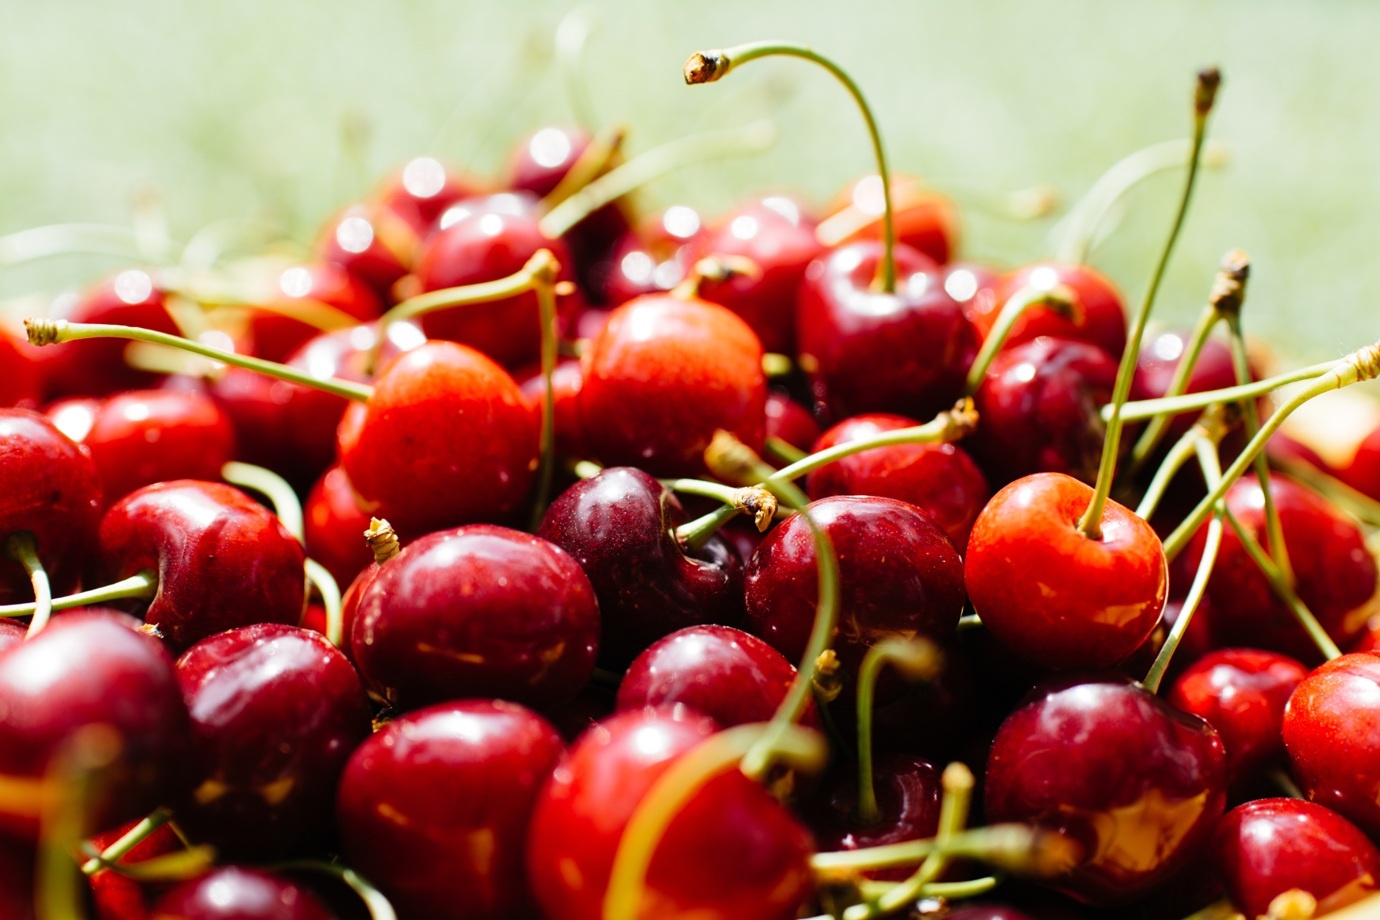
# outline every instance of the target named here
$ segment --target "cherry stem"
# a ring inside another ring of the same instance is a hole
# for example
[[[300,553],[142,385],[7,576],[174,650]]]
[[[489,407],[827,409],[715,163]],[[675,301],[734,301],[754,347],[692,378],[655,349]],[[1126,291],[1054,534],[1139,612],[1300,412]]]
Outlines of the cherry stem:
[[[626,136],[626,128],[616,125],[594,137],[558,183],[540,202],[539,211],[545,214],[587,185],[608,169],[618,155]]]
[[[1026,285],[1011,296],[1003,306],[989,333],[984,339],[980,350],[969,370],[966,380],[965,394],[971,396],[976,392],[986,375],[991,363],[1008,339],[1018,319],[1031,308],[1037,306],[1048,307],[1061,316],[1081,325],[1085,317],[1075,302],[1076,296],[1073,291],[1063,284],[1049,290]]]
[[[1162,398],[1173,398],[1181,395],[1185,392],[1192,373],[1218,317],[1214,309],[1208,305],[1201,313],[1180,357],[1169,385]],[[1174,417],[1168,413],[1153,416],[1132,449],[1131,458],[1131,470],[1133,474],[1140,471],[1160,444]],[[1127,412],[1136,403],[1128,403],[1123,409],[1123,418]]]
[[[794,371],[794,361],[787,355],[769,352],[763,355],[762,366],[764,375],[770,378],[778,378],[787,376]]]
[[[88,830],[85,826],[88,809],[101,773],[109,769],[120,755],[122,744],[116,731],[107,725],[89,725],[77,730],[65,744],[45,773],[43,785],[58,793],[44,796],[37,855],[35,915],[39,920],[81,920],[87,916],[81,893],[88,888],[71,854],[78,849]]]
[[[308,583],[315,588],[325,610],[325,636],[332,645],[340,648],[343,644],[343,603],[340,588],[333,575],[320,563],[308,557],[303,564]]]
[[[719,500],[737,512],[745,511],[753,516],[754,525],[759,532],[766,532],[778,513],[779,505],[777,497],[769,490],[760,486],[752,486],[737,488],[712,481],[693,479],[663,480],[663,485],[675,491]]]
[[[1217,403],[1238,402],[1267,395],[1282,387],[1323,377],[1337,365],[1336,360],[1311,365],[1248,384],[1171,397],[1163,397],[1126,403],[1121,413],[1122,421],[1136,421],[1163,415],[1172,415],[1188,411],[1201,410]],[[1103,408],[1101,414],[1104,420],[1110,420],[1111,405]]]
[[[1308,462],[1287,457],[1275,456],[1270,458],[1271,462],[1293,478],[1322,494],[1331,502],[1372,528],[1380,528],[1380,503],[1370,496],[1357,490]]]
[[[52,610],[57,611],[96,604],[102,604],[108,601],[133,598],[148,599],[156,594],[158,586],[157,574],[152,570],[143,570],[135,575],[110,585],[53,599]],[[0,606],[0,617],[18,617],[36,614],[36,602],[26,603]]]
[[[30,580],[35,599],[33,603],[33,617],[28,627],[25,639],[32,638],[45,627],[54,609],[50,581],[42,562],[37,553],[35,541],[32,533],[27,530],[10,534],[5,543],[6,554],[23,567]]]
[[[366,543],[373,553],[375,564],[382,566],[401,552],[401,546],[399,538],[390,523],[386,519],[371,518],[370,524],[363,534]]]
[[[287,531],[300,543],[304,543],[304,521],[301,503],[291,485],[275,472],[259,466],[238,461],[230,461],[223,465],[221,472],[222,479],[229,484],[255,491],[267,497],[274,513]]]
[[[283,871],[300,871],[315,872],[332,876],[343,883],[358,895],[368,911],[371,920],[397,920],[396,912],[387,899],[375,886],[352,869],[338,864],[316,860],[297,860],[275,864],[271,868]]]
[[[1132,153],[1115,164],[1099,178],[1084,196],[1074,206],[1061,226],[1062,238],[1057,248],[1057,261],[1067,264],[1086,264],[1092,250],[1104,236],[1101,230],[1113,212],[1130,191],[1147,179],[1159,173],[1183,167],[1188,164],[1193,142],[1185,138],[1157,143]],[[1227,161],[1225,145],[1210,143],[1202,151],[1202,166],[1219,167]]]
[[[773,455],[778,459],[788,463],[797,463],[807,458],[809,454],[779,436],[767,436],[765,443],[765,448],[767,452]]]
[[[876,825],[881,817],[876,798],[873,772],[872,719],[877,679],[883,666],[890,664],[910,680],[923,681],[935,679],[940,669],[940,654],[932,643],[923,639],[889,638],[869,648],[859,668],[856,693],[858,736],[858,799],[853,821],[862,826]]]
[[[1148,520],[1154,514],[1173,479],[1189,458],[1195,455],[1197,441],[1206,437],[1214,446],[1219,444],[1227,432],[1234,426],[1238,416],[1234,404],[1215,404],[1205,411],[1189,430],[1173,445],[1156,471],[1135,513],[1144,520]]]
[[[31,318],[24,321],[30,344],[40,346],[85,339],[104,338],[120,338],[167,346],[203,356],[222,363],[239,367],[357,401],[366,401],[372,396],[372,387],[339,378],[322,380],[286,365],[210,347],[186,338],[142,328],[121,325],[76,323],[60,320]]]
[[[1204,595],[1219,553],[1223,534],[1223,519],[1226,512],[1225,501],[1218,500],[1208,527],[1203,554],[1188,592],[1175,622],[1141,684],[1152,694],[1157,693],[1173,655],[1179,646]],[[1201,434],[1192,441],[1206,480],[1211,487],[1222,475],[1216,452],[1216,444]]]
[[[848,869],[861,871],[919,864],[932,853],[942,853],[955,857],[969,857],[1022,874],[1045,876],[1054,875],[1075,865],[1082,857],[1081,846],[1061,833],[1019,823],[1004,823],[975,828],[952,834],[942,841],[932,838],[851,850],[819,853],[810,858],[811,867],[817,873]]]
[[[554,474],[556,458],[555,393],[554,375],[559,341],[557,322],[556,284],[559,266],[553,255],[547,250],[541,250],[528,265],[532,272],[531,283],[537,298],[541,327],[540,358],[544,398],[541,421],[541,452],[529,529],[534,531],[538,528],[547,506]],[[537,260],[544,253],[546,258]]]
[[[571,10],[563,16],[557,27],[554,40],[556,55],[568,101],[577,123],[587,130],[593,131],[597,122],[588,85],[581,67],[588,39],[598,23],[598,11],[587,3]]]
[[[672,821],[708,782],[745,758],[767,738],[772,737],[777,754],[795,766],[810,772],[822,770],[828,758],[827,744],[818,733],[791,724],[780,729],[770,723],[755,723],[733,727],[714,734],[672,762],[651,786],[631,816],[617,846],[603,903],[602,920],[635,920],[642,915],[645,877],[658,845]]]
[[[550,239],[560,238],[589,215],[653,180],[673,171],[710,160],[731,156],[759,153],[775,143],[776,132],[770,121],[763,120],[743,126],[701,133],[671,141],[616,167],[588,184],[542,217],[538,227]]]
[[[116,841],[81,865],[81,870],[86,875],[92,875],[118,862],[138,845],[171,820],[171,813],[163,808],[159,808],[136,824]]]
[[[1280,787],[1287,797],[1302,800],[1306,799],[1305,795],[1297,784],[1285,769],[1281,767],[1277,767],[1268,772],[1269,777]]]
[[[1269,438],[1279,429],[1290,414],[1314,397],[1357,383],[1380,377],[1380,345],[1369,345],[1336,362],[1331,369],[1295,395],[1264,422],[1259,433],[1251,439],[1223,476],[1222,481],[1208,493],[1164,542],[1165,558],[1171,562],[1184,547],[1211,511],[1213,506],[1242,474],[1264,448]]]
[[[1090,539],[1100,540],[1102,516],[1114,481],[1124,420],[1121,413],[1130,393],[1145,327],[1170,258],[1184,222],[1198,170],[1207,121],[1221,76],[1215,68],[1198,73],[1194,102],[1194,131],[1188,171],[1173,224],[1130,330],[1117,375],[1094,494],[1089,506],[1078,523],[1078,530]]]
[[[943,898],[951,900],[971,898],[990,892],[1000,884],[1001,877],[991,875],[959,882],[930,882],[921,887],[910,900],[913,902],[921,898]],[[864,895],[879,899],[897,886],[893,883],[877,882],[862,880],[858,885]],[[816,920],[833,920],[833,918],[816,918]]]
[[[131,228],[114,225],[72,223],[41,226],[0,236],[0,267],[11,266],[55,256],[70,255],[106,255],[128,260],[141,261],[149,257],[140,250],[136,235]],[[172,258],[171,251],[160,254],[163,260]]]
[[[883,226],[884,254],[880,264],[877,282],[882,292],[893,295],[896,289],[896,272],[894,254],[896,236],[890,176],[880,132],[873,114],[860,88],[846,72],[830,59],[806,46],[788,42],[769,41],[736,45],[727,49],[693,53],[683,67],[686,84],[693,85],[714,82],[727,75],[733,68],[760,58],[779,55],[800,58],[821,66],[841,82],[853,98],[864,118],[877,163],[884,204]]]
[[[587,460],[579,460],[569,464],[569,472],[573,475],[582,480],[592,478],[600,474],[604,468],[599,464],[593,461]]]

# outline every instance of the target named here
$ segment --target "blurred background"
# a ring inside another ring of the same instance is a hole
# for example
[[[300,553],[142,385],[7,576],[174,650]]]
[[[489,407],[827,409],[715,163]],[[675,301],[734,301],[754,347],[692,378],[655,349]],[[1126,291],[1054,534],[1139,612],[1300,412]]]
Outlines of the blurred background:
[[[1225,79],[1209,133],[1228,150],[1228,163],[1204,174],[1160,303],[1162,320],[1187,324],[1196,316],[1223,251],[1241,246],[1255,258],[1245,325],[1293,361],[1340,355],[1380,336],[1380,156],[1380,4],[1358,0],[1160,0],[1150,3],[881,0],[871,3],[596,0],[580,7],[591,30],[579,70],[597,120],[627,124],[629,154],[711,126],[746,123],[769,113],[779,125],[780,141],[766,153],[691,168],[656,182],[641,195],[648,207],[683,202],[712,215],[753,190],[793,190],[822,206],[847,182],[872,168],[865,132],[844,91],[816,67],[783,59],[756,63],[719,85],[685,88],[680,69],[688,52],[770,37],[800,40],[834,56],[871,97],[895,169],[919,175],[957,198],[963,220],[962,258],[1009,266],[1053,253],[1057,217],[1018,222],[998,215],[988,199],[1047,184],[1067,209],[1112,164],[1140,147],[1189,135],[1193,73],[1206,64],[1220,65]],[[328,213],[367,192],[386,170],[426,153],[483,175],[495,174],[521,134],[575,117],[554,49],[554,35],[573,0],[348,2],[244,0],[214,4],[159,0],[56,0],[46,3],[8,2],[0,16],[0,234],[56,223],[122,224],[161,209],[178,241],[226,218],[259,221],[267,237],[309,241]],[[1169,225],[1182,174],[1170,171],[1146,182],[1126,198],[1119,226],[1091,258],[1137,300]],[[124,264],[114,257],[62,257],[0,269],[2,297],[73,286]]]

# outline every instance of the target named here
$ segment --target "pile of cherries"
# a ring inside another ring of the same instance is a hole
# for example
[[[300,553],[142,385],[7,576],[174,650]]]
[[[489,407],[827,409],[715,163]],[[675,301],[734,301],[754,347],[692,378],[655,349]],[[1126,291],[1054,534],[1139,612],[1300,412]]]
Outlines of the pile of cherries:
[[[685,204],[638,216],[622,191],[642,160],[621,161],[620,134],[547,127],[524,139],[492,183],[419,157],[327,222],[300,263],[225,258],[123,269],[0,338],[0,910],[3,920],[382,920],[930,918],[1320,916],[1380,889],[1380,594],[1367,528],[1380,526],[1380,427],[1340,466],[1275,431],[1303,398],[1380,374],[1377,350],[1263,380],[1239,338],[1248,263],[1228,257],[1197,331],[1144,332],[1172,236],[1139,310],[1088,265],[1052,260],[1005,270],[960,261],[954,205],[888,168],[865,106],[880,166],[825,213],[775,194],[710,217]],[[686,81],[710,82],[759,57],[783,54],[838,68],[799,46],[765,43],[692,56]],[[1217,83],[1206,71],[1194,95],[1195,163]],[[1267,396],[1281,380],[1304,388],[1272,409]]]

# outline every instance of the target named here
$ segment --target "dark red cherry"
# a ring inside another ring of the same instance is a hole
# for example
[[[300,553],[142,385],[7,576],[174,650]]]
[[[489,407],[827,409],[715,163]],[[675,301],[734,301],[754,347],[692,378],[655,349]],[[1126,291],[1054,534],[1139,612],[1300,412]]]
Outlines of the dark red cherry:
[[[985,338],[1009,298],[1025,288],[1048,293],[1063,285],[1073,294],[1075,319],[1066,319],[1044,306],[1032,306],[1016,321],[1005,347],[1010,347],[1045,335],[1090,343],[1115,359],[1123,353],[1127,338],[1127,330],[1124,299],[1113,283],[1103,275],[1088,266],[1042,262],[1025,266],[1007,275],[989,309],[984,311],[978,304],[974,322],[981,336]]]
[[[352,276],[369,286],[383,303],[392,303],[392,287],[410,271],[418,244],[418,232],[393,211],[372,203],[362,203],[350,207],[335,215],[322,225],[313,250],[320,259],[340,266]]]
[[[137,621],[124,616],[72,610],[55,616],[40,633],[0,653],[0,773],[18,779],[39,780],[74,745],[89,745],[111,754],[111,761],[95,776],[95,791],[83,824],[87,829],[106,828],[141,817],[172,797],[183,783],[182,760],[189,722],[170,656],[157,640],[137,630]],[[34,839],[39,829],[40,805],[35,800],[32,810],[18,811],[11,805],[0,813],[0,829]]]
[[[348,328],[354,323],[374,319],[382,313],[382,306],[377,294],[365,283],[334,263],[325,261],[288,267],[278,276],[272,290],[266,293],[266,301],[248,308],[248,327],[254,355],[271,361],[283,361],[297,349],[325,329]]]
[[[966,374],[977,352],[977,338],[958,303],[945,291],[935,262],[906,246],[896,248],[897,292],[890,295],[872,287],[882,250],[878,243],[864,242],[843,246],[812,262],[801,285],[796,317],[799,364],[809,377],[815,397],[837,418],[870,411],[893,412],[926,419],[951,406],[962,393]]]
[[[1180,330],[1166,330],[1147,338],[1141,349],[1136,366],[1137,385],[1144,398],[1157,398],[1166,395],[1189,342],[1190,333]],[[1235,386],[1238,382],[1229,345],[1219,338],[1207,338],[1191,372],[1184,392],[1195,393]],[[1186,433],[1199,416],[1199,412],[1186,412],[1174,416],[1164,435],[1163,443],[1167,446]]]
[[[32,533],[37,553],[46,570],[54,593],[66,593],[74,587],[88,554],[94,546],[102,495],[99,474],[88,450],[72,440],[41,414],[25,409],[0,409],[0,549],[12,533]],[[7,553],[0,552],[0,603],[15,603],[33,599],[30,577]]]
[[[820,435],[821,431],[812,414],[780,388],[773,387],[768,390],[766,405],[766,437],[780,439],[802,451],[808,452]]]
[[[592,282],[601,301],[615,306],[645,294],[670,291],[687,278],[697,257],[696,241],[704,228],[701,216],[695,209],[685,205],[673,205],[660,213],[643,219],[635,231],[626,232],[616,243],[603,262],[596,266]]]
[[[158,591],[143,610],[144,619],[175,649],[183,649],[213,633],[258,622],[298,624],[307,603],[303,548],[271,512],[230,485],[192,480],[177,480],[148,486],[131,493],[108,510],[100,524],[98,574],[105,583],[126,578],[148,569],[158,574]]]
[[[282,920],[335,920],[335,915],[311,892],[297,883],[264,871],[231,866],[217,869],[205,876],[183,883],[165,894],[155,903],[151,915],[154,920]]]
[[[592,673],[599,636],[599,612],[593,588],[575,560],[557,546],[541,538],[493,525],[470,525],[430,534],[408,544],[399,555],[385,563],[361,593],[350,641],[356,663],[370,685],[403,708],[470,696],[492,696],[540,707],[572,698]]]
[[[583,382],[578,398],[580,421],[588,448],[607,465],[634,465],[658,476],[695,475],[705,470],[703,453],[718,430],[724,429],[755,450],[762,449],[765,432],[766,381],[762,370],[762,345],[749,327],[731,311],[701,299],[649,294],[613,310],[602,332],[590,341],[582,357]]]
[[[855,676],[864,654],[876,642],[891,636],[924,636],[943,644],[952,637],[965,602],[962,580],[962,561],[951,539],[929,516],[914,506],[894,499],[864,496],[838,496],[812,502],[806,510],[831,541],[839,563],[838,629],[832,645],[844,666],[844,675]],[[749,563],[746,576],[747,626],[792,661],[799,661],[805,652],[815,616],[818,593],[817,557],[812,533],[799,512],[770,531]],[[895,698],[894,690],[879,697]]]
[[[177,660],[177,674],[192,721],[188,795],[174,806],[178,824],[194,841],[210,843],[223,858],[264,861],[307,855],[330,843],[336,784],[352,751],[371,733],[371,713],[359,678],[350,662],[319,633],[293,626],[266,623],[230,630],[199,641]]]
[[[1082,855],[1078,865],[1049,884],[1086,903],[1108,906],[1134,903],[1195,858],[1205,845],[1225,806],[1225,755],[1219,735],[1201,719],[1179,712],[1125,677],[1065,677],[1042,682],[1007,719],[996,734],[987,763],[984,803],[988,821],[1036,823],[1056,830],[1078,845]]]
[[[161,375],[133,368],[125,360],[126,349],[131,343],[118,339],[98,339],[69,343],[51,353],[43,364],[49,399],[64,396],[103,395],[123,390],[156,386]],[[180,331],[166,307],[165,294],[148,272],[141,269],[130,269],[99,282],[85,291],[62,317],[73,322],[122,324],[175,334]]]
[[[1092,488],[1068,476],[1045,472],[1015,481],[993,496],[976,521],[968,544],[964,574],[968,596],[987,629],[1016,654],[1044,667],[1071,669],[1107,668],[1130,656],[1154,630],[1165,604],[1168,572],[1161,542],[1149,524],[1116,501],[1107,501],[1100,525],[1101,539],[1091,539],[1077,527],[1093,497]]]
[[[897,242],[910,247],[943,265],[949,262],[958,245],[957,210],[950,200],[932,189],[926,188],[917,177],[892,173],[890,184]],[[828,219],[824,234],[841,243],[880,239],[885,207],[880,176],[873,174],[861,178],[846,189],[840,206]]]
[[[539,790],[563,752],[562,740],[551,725],[531,711],[513,703],[476,699],[435,705],[394,719],[355,751],[341,779],[337,810],[344,851],[349,864],[381,889],[402,917],[438,920],[515,920],[532,916],[532,894],[524,864],[529,822]]]
[[[681,628],[708,623],[735,625],[742,623],[742,564],[731,547],[715,535],[694,552],[686,552],[672,532],[685,518],[680,501],[650,474],[637,469],[615,466],[572,486],[549,506],[537,534],[568,552],[587,574],[597,596],[602,624],[599,657],[602,666],[621,670],[651,643]]]
[[[1293,768],[1293,773],[1309,800],[1338,812],[1374,837],[1380,835],[1380,712],[1375,703],[1380,694],[1380,652],[1353,652],[1321,665],[1300,683],[1286,706],[1283,723],[1283,740]]]
[[[31,848],[0,838],[0,915],[13,920],[35,920],[33,890],[35,877],[34,854]]]
[[[360,508],[359,500],[343,470],[333,465],[314,485],[303,507],[305,544],[308,557],[323,565],[341,586],[348,586],[358,573],[370,563],[371,557],[362,535],[369,525],[371,516]]]
[[[1214,727],[1221,736],[1227,755],[1229,783],[1234,787],[1251,777],[1259,768],[1285,758],[1281,728],[1285,706],[1294,690],[1307,674],[1307,670],[1299,661],[1277,653],[1247,648],[1233,648],[1211,652],[1191,665],[1175,680],[1166,698],[1171,705],[1202,718]]]
[[[479,182],[432,157],[422,156],[411,160],[384,180],[373,196],[380,206],[395,214],[423,239],[431,233],[444,212],[458,201],[479,195],[484,191]]]
[[[640,710],[616,715],[585,733],[575,744],[540,793],[530,829],[527,866],[536,899],[545,916],[565,920],[599,920],[602,907],[618,843],[639,802],[674,761],[708,737],[715,730],[709,719],[683,711]],[[812,887],[807,859],[812,847],[808,832],[762,787],[732,768],[708,780],[672,818],[650,859],[637,918],[693,917],[709,920],[788,920],[795,917]]]
[[[911,754],[880,754],[873,760],[873,780],[879,815],[876,821],[865,824],[859,820],[856,812],[859,783],[856,762],[850,762],[831,771],[809,809],[808,820],[819,851],[851,850],[931,838],[937,833],[942,792],[940,771],[927,761]],[[913,866],[865,872],[867,878],[902,881],[914,871]]]
[[[1252,918],[1270,913],[1271,902],[1282,893],[1295,889],[1309,893],[1317,900],[1316,917],[1345,906],[1380,889],[1380,851],[1358,828],[1333,811],[1312,803],[1284,797],[1250,801],[1225,814],[1212,838],[1212,861],[1234,907]]]
[[[403,532],[422,533],[460,523],[504,519],[522,503],[538,463],[537,432],[530,410],[516,383],[499,365],[470,347],[448,342],[431,342],[400,355],[380,373],[369,402],[351,404],[341,422],[337,436],[340,464],[370,511],[388,519]]]
[[[972,459],[957,445],[947,443],[898,445],[876,448],[849,456],[820,468],[808,475],[807,488],[811,499],[852,494],[883,496],[909,502],[929,514],[963,551],[973,524],[990,495],[985,478]],[[920,425],[919,421],[900,416],[877,413],[852,417],[830,428],[814,443],[813,453],[889,431]]]

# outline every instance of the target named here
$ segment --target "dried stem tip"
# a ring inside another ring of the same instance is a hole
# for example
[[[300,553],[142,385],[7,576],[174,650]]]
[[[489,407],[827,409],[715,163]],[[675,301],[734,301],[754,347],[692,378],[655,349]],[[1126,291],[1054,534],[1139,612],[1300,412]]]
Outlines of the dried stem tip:
[[[1195,111],[1199,116],[1205,115],[1212,109],[1217,91],[1221,82],[1221,75],[1219,69],[1215,67],[1209,67],[1198,72],[1194,101]]]
[[[67,321],[37,318],[24,319],[24,324],[29,344],[36,346],[44,346],[58,343],[60,329],[65,326]]]
[[[770,526],[778,508],[778,501],[775,495],[765,488],[758,486],[750,486],[739,489],[734,504],[735,508],[749,513],[753,518],[755,526],[759,532],[765,532]]]
[[[1227,252],[1223,258],[1209,297],[1209,305],[1222,316],[1238,316],[1244,299],[1245,288],[1250,272],[1250,258],[1243,250],[1234,249]]]
[[[374,554],[375,563],[379,565],[384,564],[399,554],[401,550],[399,538],[391,525],[384,519],[372,518],[368,529],[363,532],[366,543]]]
[[[728,69],[729,61],[721,51],[694,52],[686,62],[683,73],[687,85],[694,85],[713,82],[720,78]]]

